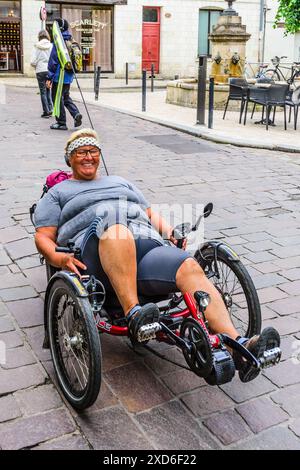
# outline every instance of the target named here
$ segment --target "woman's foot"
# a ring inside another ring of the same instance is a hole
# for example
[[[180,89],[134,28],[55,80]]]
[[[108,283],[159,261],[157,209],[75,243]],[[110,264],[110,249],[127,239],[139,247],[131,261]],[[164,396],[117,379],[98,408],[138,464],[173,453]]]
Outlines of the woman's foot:
[[[47,113],[43,112],[43,115],[42,113],[41,118],[49,118],[51,115],[51,113]]]
[[[157,305],[152,303],[141,306],[137,305],[131,309],[126,318],[128,323],[128,326],[130,333],[134,340],[138,341],[138,332],[141,327],[147,324],[150,324],[158,321],[159,319],[160,313],[159,309]]]
[[[263,356],[265,351],[275,348],[280,346],[280,338],[279,334],[275,328],[271,327],[266,327],[261,333],[260,335],[256,335],[250,338],[240,338],[238,341],[246,348],[258,359],[259,359]],[[253,367],[250,363],[246,361],[237,353],[235,353],[234,356],[237,371],[239,369],[239,377],[242,382],[247,382],[252,380],[256,378],[259,374],[260,370]]]

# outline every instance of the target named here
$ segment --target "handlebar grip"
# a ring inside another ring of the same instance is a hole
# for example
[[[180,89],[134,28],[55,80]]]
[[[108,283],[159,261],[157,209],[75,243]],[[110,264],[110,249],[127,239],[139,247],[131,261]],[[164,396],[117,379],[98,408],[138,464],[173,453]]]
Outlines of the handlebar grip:
[[[178,239],[177,242],[177,246],[178,248],[182,248],[183,246],[184,238],[180,239]]]
[[[74,252],[69,249],[71,248],[65,247],[56,247],[55,250],[55,252],[62,253],[67,253],[69,254]]]

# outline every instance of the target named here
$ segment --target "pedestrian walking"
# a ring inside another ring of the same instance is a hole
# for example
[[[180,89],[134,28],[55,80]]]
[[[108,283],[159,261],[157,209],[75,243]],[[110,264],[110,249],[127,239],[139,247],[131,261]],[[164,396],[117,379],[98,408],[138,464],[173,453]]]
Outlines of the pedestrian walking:
[[[56,120],[57,122],[50,126],[51,129],[62,130],[67,130],[66,114],[65,107],[70,113],[74,120],[74,127],[79,127],[82,123],[82,116],[70,96],[70,87],[74,77],[74,72],[71,70],[65,70],[64,79],[60,104],[60,113]],[[47,86],[52,89],[52,101],[55,102],[56,93],[58,92],[58,86],[60,71],[60,66],[56,46],[53,45],[48,65],[48,77]],[[61,31],[64,41],[70,44],[72,41],[72,37],[68,30],[70,26],[66,20],[60,18],[56,20]]]
[[[50,41],[50,36],[46,30],[41,30],[38,35],[38,42],[36,43],[32,52],[31,63],[32,67],[35,67],[36,75],[39,87],[43,113],[41,116],[43,118],[49,118],[52,114],[53,105],[51,95],[51,90],[47,88],[46,83],[48,76],[48,64],[52,48],[52,44]]]

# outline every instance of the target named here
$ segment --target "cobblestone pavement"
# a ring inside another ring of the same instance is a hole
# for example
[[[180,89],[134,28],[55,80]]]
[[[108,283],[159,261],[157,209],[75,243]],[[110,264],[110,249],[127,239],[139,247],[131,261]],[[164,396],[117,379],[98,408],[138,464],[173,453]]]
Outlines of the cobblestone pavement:
[[[153,202],[215,202],[215,211],[206,224],[206,238],[223,238],[234,247],[247,265],[258,289],[265,325],[273,325],[281,332],[284,355],[280,365],[271,369],[249,384],[243,384],[236,380],[222,387],[211,387],[190,372],[148,354],[136,355],[121,338],[102,336],[103,360],[103,384],[97,403],[85,413],[77,414],[62,399],[56,388],[49,351],[42,349],[43,329],[43,294],[46,285],[45,268],[40,266],[32,236],[33,231],[28,214],[28,207],[39,198],[45,175],[57,168],[63,168],[63,146],[68,133],[50,132],[49,121],[40,119],[39,98],[34,91],[10,88],[6,105],[0,105],[0,153],[1,157],[0,218],[0,339],[7,346],[7,362],[0,367],[0,448],[5,449],[113,449],[247,449],[262,448],[285,449],[300,448],[300,366],[290,359],[297,349],[300,337],[300,223],[299,212],[300,190],[300,160],[297,156],[204,143],[194,138],[151,123],[101,108],[91,108],[91,112],[102,138],[104,151],[110,171],[133,180]],[[154,146],[138,136],[179,134],[186,141],[179,154],[176,148]],[[168,357],[183,360],[176,350],[171,348],[164,351]],[[194,142],[202,144],[195,153]]]

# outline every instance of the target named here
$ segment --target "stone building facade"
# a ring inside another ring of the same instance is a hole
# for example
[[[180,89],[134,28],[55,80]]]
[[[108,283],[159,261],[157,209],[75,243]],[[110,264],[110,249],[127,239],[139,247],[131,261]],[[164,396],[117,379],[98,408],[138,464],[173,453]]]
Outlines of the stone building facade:
[[[81,45],[84,52],[84,72],[92,72],[94,62],[101,66],[104,73],[110,73],[118,78],[125,75],[125,62],[129,63],[130,77],[140,77],[142,68],[149,68],[154,63],[156,73],[165,78],[194,76],[196,70],[198,53],[209,52],[208,34],[220,13],[228,5],[222,0],[54,0],[50,1],[38,0],[0,0],[0,73],[22,72],[26,75],[35,75],[30,65],[31,51],[40,29],[45,26],[40,18],[40,9],[45,5],[48,11],[47,26],[50,30],[51,22],[61,14],[70,21],[72,34]],[[234,5],[251,36],[246,49],[246,60],[252,63],[259,63],[263,58],[267,62],[275,55],[288,55],[287,63],[300,59],[300,33],[284,37],[284,27],[273,29],[273,22],[277,5],[273,0],[237,0]],[[20,36],[18,44],[10,43],[10,34],[14,32],[18,35],[18,27]],[[271,9],[267,9],[266,1]],[[265,37],[262,31],[265,27]]]

